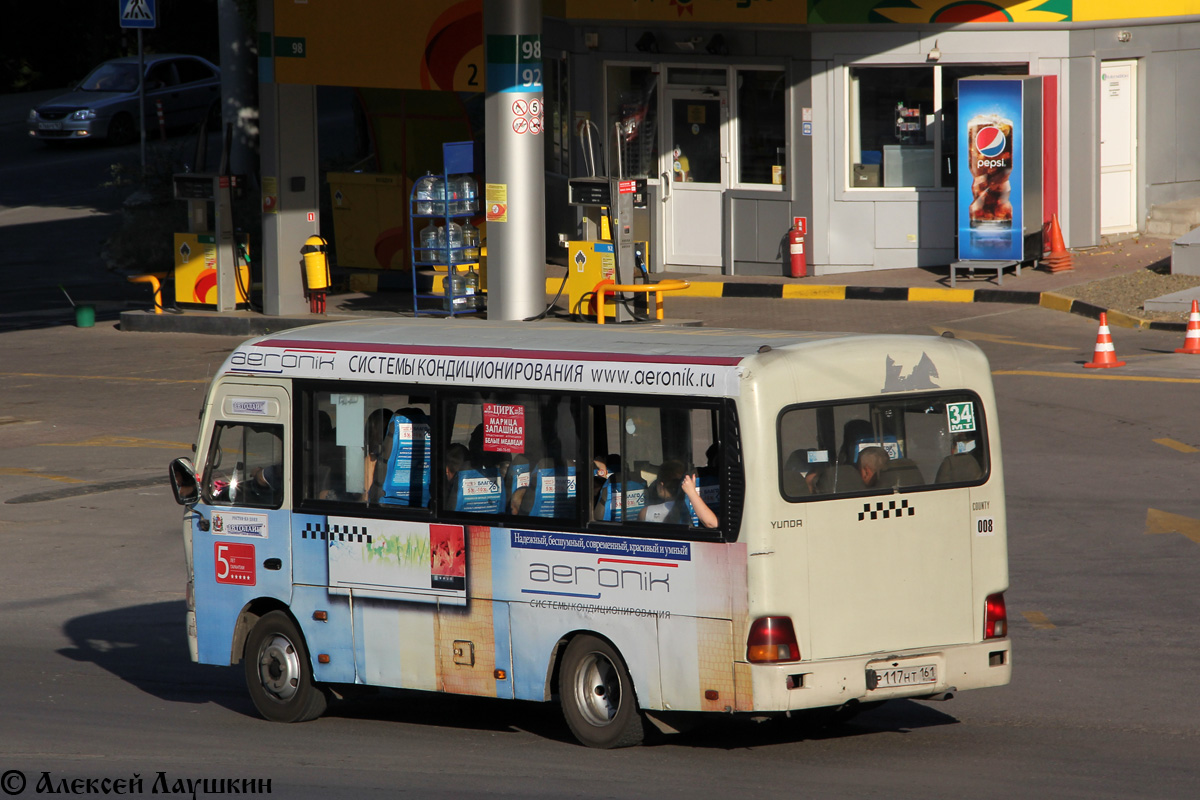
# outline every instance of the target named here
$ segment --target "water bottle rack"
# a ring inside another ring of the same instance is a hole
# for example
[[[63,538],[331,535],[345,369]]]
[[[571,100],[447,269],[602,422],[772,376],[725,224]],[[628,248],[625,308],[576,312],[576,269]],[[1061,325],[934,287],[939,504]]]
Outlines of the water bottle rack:
[[[478,216],[478,187],[473,197],[461,198],[451,191],[451,176],[470,175],[474,172],[474,142],[469,142],[443,143],[443,172],[428,174],[414,183],[409,209],[410,244],[414,315],[454,316],[477,313],[486,309],[486,295],[478,288],[480,244],[462,241],[460,246],[451,246],[450,237],[451,226],[469,222],[471,218]],[[442,197],[418,197],[426,188],[426,178],[440,178],[445,189]],[[433,247],[427,247],[417,226],[428,227],[429,222],[436,226],[440,235]],[[419,278],[430,278],[435,288],[428,293],[420,293]],[[443,292],[436,292],[437,277],[444,268]],[[421,307],[421,300],[438,300],[440,307]],[[476,288],[472,290],[467,284],[470,274],[475,274]]]

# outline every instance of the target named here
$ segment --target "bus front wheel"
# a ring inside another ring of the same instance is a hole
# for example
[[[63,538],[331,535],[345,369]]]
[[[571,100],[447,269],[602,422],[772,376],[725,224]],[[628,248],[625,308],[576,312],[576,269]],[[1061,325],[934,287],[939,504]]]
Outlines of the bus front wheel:
[[[560,677],[560,696],[565,719],[574,736],[585,746],[604,749],[633,746],[642,742],[644,735],[643,722],[628,671],[617,651],[605,641],[589,635],[581,635],[571,641],[565,650]]]
[[[277,722],[299,722],[315,719],[325,711],[327,697],[313,679],[311,664],[302,636],[290,618],[281,611],[272,611],[260,618],[247,639],[243,659],[248,690],[256,708],[265,719]]]

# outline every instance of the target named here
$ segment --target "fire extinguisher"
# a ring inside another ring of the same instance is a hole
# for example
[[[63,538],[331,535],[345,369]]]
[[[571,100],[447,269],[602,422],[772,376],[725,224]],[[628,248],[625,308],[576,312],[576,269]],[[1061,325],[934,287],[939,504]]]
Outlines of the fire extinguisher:
[[[807,266],[805,250],[805,230],[797,224],[789,230],[790,272],[793,278],[807,277]]]

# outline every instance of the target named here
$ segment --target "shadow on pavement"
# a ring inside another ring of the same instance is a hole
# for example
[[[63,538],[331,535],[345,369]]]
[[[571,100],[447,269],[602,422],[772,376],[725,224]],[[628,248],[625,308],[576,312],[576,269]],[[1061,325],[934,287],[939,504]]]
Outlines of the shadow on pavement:
[[[73,645],[58,650],[59,654],[76,661],[94,663],[117,677],[159,699],[181,703],[213,703],[246,714],[255,713],[246,693],[240,668],[225,669],[195,664],[189,660],[185,627],[186,604],[180,600],[121,608],[73,618],[62,627]]]
[[[57,652],[75,661],[95,663],[117,677],[159,699],[177,703],[213,703],[246,716],[257,717],[244,685],[241,666],[222,668],[195,664],[189,660],[185,630],[185,605],[182,600],[127,607],[69,619],[63,629],[73,644]],[[331,704],[325,716],[348,720],[356,719],[497,732],[527,732],[542,739],[574,743],[557,703],[513,701],[426,692],[334,686],[341,699]],[[695,715],[691,729],[678,734],[660,735],[647,722],[647,745],[731,750],[812,740],[838,739],[880,733],[905,733],[917,729],[958,723],[957,719],[927,705],[911,701],[894,701],[856,716],[852,721],[838,721],[826,713],[814,712],[756,721],[745,716]]]

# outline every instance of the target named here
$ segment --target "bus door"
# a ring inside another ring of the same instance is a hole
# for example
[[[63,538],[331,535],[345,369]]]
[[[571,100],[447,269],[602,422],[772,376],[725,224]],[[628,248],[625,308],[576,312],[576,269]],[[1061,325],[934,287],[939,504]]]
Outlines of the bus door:
[[[978,640],[982,609],[975,609],[972,598],[971,490],[963,484],[986,478],[986,453],[978,398],[965,392],[944,395],[885,399],[786,410],[780,422],[784,459],[781,486],[791,500],[805,500],[810,615],[811,657],[819,659],[928,645],[943,645]],[[946,478],[946,466],[960,456],[976,465],[969,478]],[[789,480],[788,469],[803,467],[807,478]],[[970,426],[953,422],[971,410]]]
[[[428,399],[390,391],[362,391],[357,387],[329,384],[299,388],[296,438],[299,454],[296,486],[298,511],[293,520],[295,597],[292,610],[304,629],[311,651],[329,656],[327,663],[313,667],[319,680],[424,689],[436,688],[436,671],[432,668],[436,607],[440,603],[465,604],[465,579],[461,564],[453,560],[463,547],[463,527],[432,524],[428,518],[431,443]],[[313,612],[328,614],[326,621],[313,624]]]
[[[291,409],[289,394],[283,386],[230,383],[216,388],[208,418],[208,427],[201,439],[206,449],[198,455],[202,464],[200,500],[192,517],[192,539],[199,661],[224,665],[230,663],[230,645],[240,611],[250,600],[268,595],[287,604],[291,595],[290,506],[289,470],[292,462],[289,439],[284,433]]]

